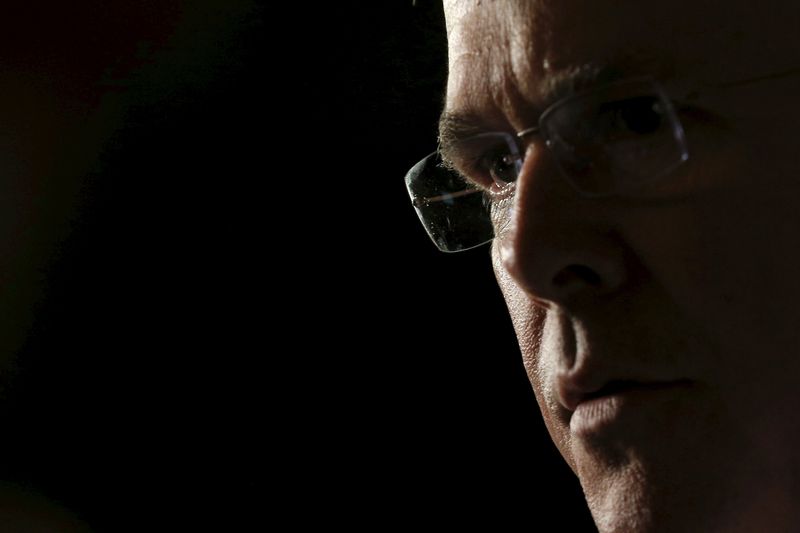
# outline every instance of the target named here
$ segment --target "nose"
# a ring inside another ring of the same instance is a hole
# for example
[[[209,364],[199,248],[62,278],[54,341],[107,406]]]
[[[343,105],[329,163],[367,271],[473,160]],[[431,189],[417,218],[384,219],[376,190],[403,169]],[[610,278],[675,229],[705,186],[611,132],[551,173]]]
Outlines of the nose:
[[[579,193],[563,176],[543,144],[538,140],[528,144],[525,159],[517,182],[513,206],[503,230],[498,232],[496,244],[503,267],[516,284],[532,297],[544,303],[553,303],[566,307],[579,299],[603,296],[618,290],[625,282],[627,272],[624,249],[616,227],[614,213],[607,200],[587,197]]]

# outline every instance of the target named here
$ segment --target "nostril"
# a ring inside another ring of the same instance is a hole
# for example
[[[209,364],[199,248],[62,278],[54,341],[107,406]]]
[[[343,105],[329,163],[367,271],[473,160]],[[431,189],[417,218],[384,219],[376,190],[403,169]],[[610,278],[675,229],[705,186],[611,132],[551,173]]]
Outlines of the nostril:
[[[585,284],[594,287],[598,287],[602,285],[602,281],[600,276],[595,271],[588,267],[583,265],[569,265],[558,273],[553,280],[554,285],[558,287],[564,287],[576,282]]]

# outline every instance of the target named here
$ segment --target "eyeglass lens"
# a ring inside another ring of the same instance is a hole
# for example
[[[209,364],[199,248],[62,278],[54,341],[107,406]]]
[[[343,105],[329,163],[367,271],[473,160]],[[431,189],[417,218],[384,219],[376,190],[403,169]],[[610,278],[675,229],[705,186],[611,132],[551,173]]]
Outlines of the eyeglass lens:
[[[682,126],[669,99],[657,83],[645,79],[615,83],[562,100],[543,113],[539,122],[541,135],[561,172],[579,193],[589,196],[603,196],[631,191],[671,172],[689,158]],[[497,193],[505,186],[516,181],[522,166],[520,140],[506,132],[480,134],[455,144],[451,149],[448,164],[444,164],[438,154],[432,154],[412,168],[406,176],[407,186],[422,223],[437,246],[445,252],[462,251],[494,239],[496,225],[504,223],[502,213],[509,213],[507,197]],[[502,196],[505,208],[500,211],[497,200]]]

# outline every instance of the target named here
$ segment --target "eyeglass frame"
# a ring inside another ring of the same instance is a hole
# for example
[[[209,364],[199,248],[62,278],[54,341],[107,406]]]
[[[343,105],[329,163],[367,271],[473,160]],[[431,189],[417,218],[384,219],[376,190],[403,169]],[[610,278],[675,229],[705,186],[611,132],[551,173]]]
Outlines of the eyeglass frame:
[[[661,100],[670,106],[668,110],[679,129],[680,141],[685,151],[681,164],[688,161],[688,145],[682,123],[675,110],[675,103],[689,102],[699,97],[701,93],[710,90],[725,90],[763,81],[778,79],[800,74],[800,68],[793,68],[732,81],[705,85],[698,89],[687,91],[683,98],[671,98],[658,80],[649,76],[640,76],[622,79],[599,85],[577,93],[558,99],[541,113],[536,125],[511,134],[507,132],[486,132],[482,135],[502,134],[512,137],[517,141],[532,135],[541,133],[543,123],[549,115],[561,107],[588,94],[616,85],[638,82],[647,82],[652,84]],[[418,197],[411,188],[411,178],[419,167],[424,167],[430,160],[440,156],[441,152],[437,149],[414,165],[406,174],[405,179],[407,191],[422,223],[437,248],[446,253],[455,253],[479,247],[495,239],[494,230],[491,237],[479,243],[458,249],[446,249],[440,246],[420,211],[421,207],[429,205],[433,202],[446,201],[463,196],[478,194],[484,195],[486,191],[478,187],[470,188],[471,184],[468,179],[464,181],[465,189],[432,197]],[[612,196],[619,191],[606,194],[594,194],[582,192],[568,175],[564,177],[573,185],[577,193],[588,197],[599,198]],[[518,150],[517,156],[520,165],[525,162],[522,150]],[[667,171],[675,170],[679,164]]]

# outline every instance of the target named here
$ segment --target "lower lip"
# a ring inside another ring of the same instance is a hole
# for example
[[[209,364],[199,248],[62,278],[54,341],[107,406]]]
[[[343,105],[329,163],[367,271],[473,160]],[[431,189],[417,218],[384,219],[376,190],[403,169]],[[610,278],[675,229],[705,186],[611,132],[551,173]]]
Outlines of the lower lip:
[[[617,393],[584,401],[578,405],[570,420],[570,432],[576,436],[592,436],[601,434],[606,431],[623,426],[628,414],[649,412],[652,406],[658,405],[663,400],[688,386],[687,382],[681,381],[660,384],[644,385],[625,390]]]

